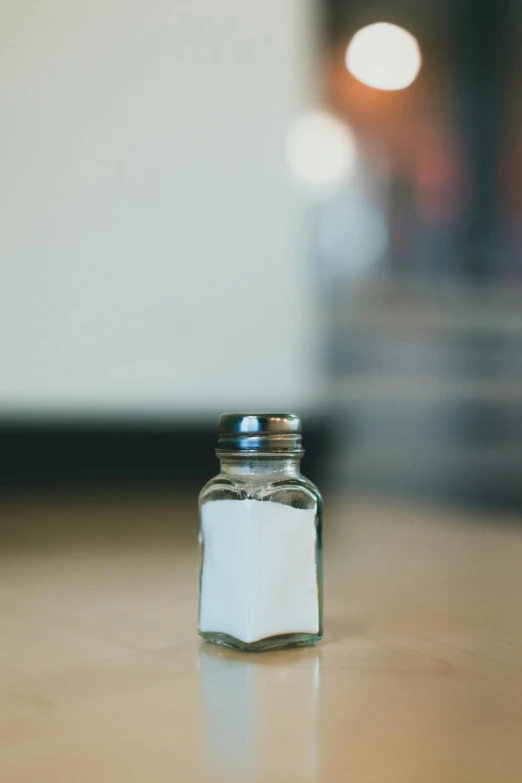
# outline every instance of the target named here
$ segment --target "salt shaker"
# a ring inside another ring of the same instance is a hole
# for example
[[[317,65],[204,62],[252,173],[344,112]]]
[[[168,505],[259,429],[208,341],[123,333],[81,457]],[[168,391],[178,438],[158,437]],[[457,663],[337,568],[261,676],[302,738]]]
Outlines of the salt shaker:
[[[200,522],[199,535],[201,560],[199,618],[199,634],[208,641],[248,651],[259,651],[313,644],[322,638],[322,501],[318,489],[300,473],[300,461],[303,454],[300,419],[294,414],[251,413],[234,413],[220,416],[217,454],[221,464],[221,472],[205,485],[199,496]]]

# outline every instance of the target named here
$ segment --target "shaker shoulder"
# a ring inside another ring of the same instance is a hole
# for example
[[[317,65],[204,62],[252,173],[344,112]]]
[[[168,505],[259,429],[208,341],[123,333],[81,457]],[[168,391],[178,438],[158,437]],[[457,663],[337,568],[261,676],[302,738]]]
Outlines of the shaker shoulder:
[[[213,477],[204,485],[199,494],[198,500],[200,505],[211,500],[239,499],[244,499],[248,496],[243,487],[239,486],[237,482],[225,475],[220,473]]]
[[[311,481],[302,475],[278,477],[271,480],[264,476],[262,480],[243,477],[233,477],[220,473],[215,476],[206,483],[199,494],[199,505],[216,500],[236,500],[253,499],[265,501],[269,500],[300,508],[315,508],[319,513],[322,509],[322,500],[319,490]]]
[[[322,498],[320,493],[316,486],[304,476],[300,475],[295,477],[289,477],[275,481],[265,486],[262,491],[257,495],[259,499],[282,503],[287,505],[291,505],[296,508],[302,508],[315,509],[318,514],[322,513]]]

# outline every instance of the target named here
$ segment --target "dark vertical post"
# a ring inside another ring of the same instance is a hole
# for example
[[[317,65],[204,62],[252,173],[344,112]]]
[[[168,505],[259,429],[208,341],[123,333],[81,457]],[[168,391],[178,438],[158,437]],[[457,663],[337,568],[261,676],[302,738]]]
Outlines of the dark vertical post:
[[[456,116],[464,138],[464,163],[468,176],[468,210],[464,221],[462,238],[463,272],[468,279],[486,281],[495,277],[495,241],[498,219],[498,202],[497,198],[499,153],[503,140],[506,94],[511,54],[513,14],[512,0],[455,0],[451,5],[455,34],[453,38],[456,92]]]

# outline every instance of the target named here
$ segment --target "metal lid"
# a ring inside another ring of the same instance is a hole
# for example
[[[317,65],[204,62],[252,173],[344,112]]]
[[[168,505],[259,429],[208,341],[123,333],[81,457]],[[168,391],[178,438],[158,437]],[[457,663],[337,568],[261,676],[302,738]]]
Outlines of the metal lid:
[[[244,451],[269,452],[301,452],[301,421],[297,415],[288,413],[229,413],[220,416],[218,427],[218,447],[217,452]]]

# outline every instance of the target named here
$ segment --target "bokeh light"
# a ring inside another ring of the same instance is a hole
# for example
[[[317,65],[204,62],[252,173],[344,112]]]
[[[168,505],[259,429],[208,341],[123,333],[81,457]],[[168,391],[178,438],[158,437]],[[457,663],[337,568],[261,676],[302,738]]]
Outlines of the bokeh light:
[[[288,132],[286,148],[286,158],[289,169],[297,181],[307,189],[314,192],[325,193],[336,189],[349,177],[355,166],[357,151],[354,134],[344,122],[325,111],[318,110],[306,114],[297,119]]]
[[[379,22],[360,29],[351,39],[346,52],[346,66],[354,77],[366,85],[383,90],[401,90],[412,84],[419,72],[422,61],[419,45],[415,37],[404,29],[394,24]]]

